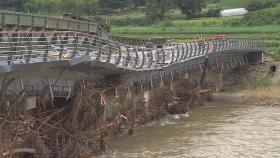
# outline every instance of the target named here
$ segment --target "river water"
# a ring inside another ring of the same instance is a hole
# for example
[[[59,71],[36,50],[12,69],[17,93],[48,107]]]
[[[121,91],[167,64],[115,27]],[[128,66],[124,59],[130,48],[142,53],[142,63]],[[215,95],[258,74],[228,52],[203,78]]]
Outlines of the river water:
[[[242,106],[244,105],[227,105],[219,103],[211,103],[209,105],[193,109],[189,114],[183,115],[173,115],[156,122],[136,128],[134,136],[123,136],[119,138],[109,138],[108,143],[113,150],[113,152],[107,155],[101,157],[132,158],[188,158],[232,158],[230,157],[238,158],[242,157],[247,158],[251,157],[274,158],[280,158],[280,107]]]

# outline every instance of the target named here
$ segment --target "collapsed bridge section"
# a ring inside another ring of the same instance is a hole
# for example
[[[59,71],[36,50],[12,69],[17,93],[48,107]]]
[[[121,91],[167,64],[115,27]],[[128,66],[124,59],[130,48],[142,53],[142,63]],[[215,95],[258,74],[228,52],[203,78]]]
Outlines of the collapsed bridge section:
[[[264,45],[262,39],[250,38],[211,39],[178,44],[166,45],[161,48],[150,48],[130,46],[97,36],[85,33],[69,31],[65,31],[31,32],[13,31],[11,32],[0,32],[0,68],[1,88],[4,95],[8,98],[14,97],[21,94],[23,90],[29,97],[47,93],[51,93],[52,97],[59,97],[70,98],[73,86],[76,81],[92,79],[97,80],[102,77],[116,75],[125,77],[129,86],[135,83],[147,84],[151,87],[158,81],[168,80],[192,71],[202,72],[206,66],[208,70],[216,70],[231,69],[243,65],[252,61],[261,60],[261,55],[264,49]]]

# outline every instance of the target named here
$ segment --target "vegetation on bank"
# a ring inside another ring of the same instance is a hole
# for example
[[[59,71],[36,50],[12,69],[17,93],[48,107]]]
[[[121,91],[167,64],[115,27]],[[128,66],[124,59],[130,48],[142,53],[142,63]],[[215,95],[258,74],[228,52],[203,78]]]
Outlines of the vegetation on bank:
[[[207,11],[202,11],[200,18],[195,18],[186,20],[178,10],[174,10],[168,13],[165,19],[158,22],[152,25],[146,25],[143,22],[145,18],[145,14],[138,10],[137,13],[130,16],[130,14],[114,16],[106,16],[107,19],[113,23],[112,31],[113,35],[137,38],[164,38],[173,39],[182,42],[187,42],[193,40],[195,40],[198,33],[204,34],[205,38],[212,38],[219,34],[227,34],[228,37],[260,37],[264,39],[267,47],[267,51],[275,58],[280,60],[280,41],[279,37],[280,33],[280,19],[278,18],[280,14],[280,5],[276,5],[280,2],[278,0],[258,1],[252,1],[248,0],[240,1],[221,0],[216,3],[209,4],[207,8],[217,8],[221,6],[225,9],[237,7],[247,7],[253,9],[247,15],[234,17],[207,17]],[[275,4],[272,7],[271,4]]]

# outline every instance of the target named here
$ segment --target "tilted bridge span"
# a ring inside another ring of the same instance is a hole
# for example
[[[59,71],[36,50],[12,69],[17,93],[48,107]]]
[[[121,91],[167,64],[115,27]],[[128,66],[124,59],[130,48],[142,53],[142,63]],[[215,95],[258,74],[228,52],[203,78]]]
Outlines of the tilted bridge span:
[[[262,39],[256,38],[241,38],[209,39],[187,43],[173,44],[167,44],[160,48],[148,48],[123,44],[112,40],[107,33],[97,33],[99,25],[87,22],[88,23],[63,19],[32,16],[25,14],[12,15],[5,13],[0,13],[2,16],[2,32],[0,32],[0,80],[1,96],[6,98],[11,99],[23,93],[28,96],[32,97],[49,93],[53,97],[71,98],[74,82],[85,80],[96,80],[108,77],[123,77],[128,88],[133,86],[135,83],[140,84],[141,90],[145,86],[151,87],[164,85],[164,82],[186,74],[193,71],[202,72],[207,70],[220,71],[234,68],[252,62],[261,60],[264,49],[264,43]],[[31,23],[24,25],[34,27],[39,24],[40,17],[46,30],[27,30],[19,28],[29,21],[20,20],[22,16],[30,19]],[[53,19],[55,31],[49,29]],[[9,29],[3,29],[10,26],[17,27],[17,30]],[[12,24],[16,16],[17,24]],[[73,25],[74,26],[78,25],[77,29],[71,29]],[[95,29],[90,30],[94,25]],[[65,25],[66,27],[58,29]],[[62,31],[64,30],[71,30],[73,31]]]
[[[131,80],[128,82],[152,82],[152,80],[162,80],[193,70],[201,71],[207,60],[208,67],[212,69],[230,69],[247,63],[251,60],[260,59],[261,53],[264,49],[262,40],[258,39],[227,39],[223,40],[215,39],[194,42],[182,44],[175,44],[166,46],[159,48],[150,49],[142,47],[132,47],[92,35],[83,33],[65,31],[67,32],[1,32],[0,49],[1,54],[0,59],[0,68],[1,78],[11,78],[16,79],[10,88],[6,93],[11,95],[21,93],[22,87],[22,82],[26,83],[28,81],[26,90],[31,94],[35,94],[39,92],[43,92],[49,87],[43,86],[42,81],[45,80],[56,94],[63,94],[70,97],[71,89],[75,81],[91,78],[95,78],[95,76],[114,75],[118,74],[130,76]]]

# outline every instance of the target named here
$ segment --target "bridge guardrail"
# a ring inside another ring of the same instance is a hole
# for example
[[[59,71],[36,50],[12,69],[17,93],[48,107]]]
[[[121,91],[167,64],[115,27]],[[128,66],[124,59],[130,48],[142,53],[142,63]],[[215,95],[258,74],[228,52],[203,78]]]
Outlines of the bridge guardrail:
[[[43,16],[32,14],[23,13],[6,11],[0,11],[0,25],[3,29],[6,26],[17,26],[18,28],[23,27],[42,28],[46,30],[54,30],[52,29],[61,30],[67,30],[72,31],[83,32],[91,34],[95,34],[106,39],[110,39],[110,34],[106,31],[98,24],[93,22],[89,22],[77,20],[62,18],[55,17]]]
[[[138,71],[155,70],[161,69],[178,63],[182,63],[212,54],[220,54],[225,55],[234,54],[234,51],[262,51],[264,48],[263,40],[252,38],[245,39],[241,38],[217,39],[211,39],[200,41],[196,41],[188,43],[171,45],[153,49],[141,47],[135,47],[118,43],[114,41],[106,39],[93,35],[83,33],[67,31],[55,31],[53,32],[0,32],[0,65],[25,64],[50,62],[55,61],[71,60],[79,57],[87,56],[92,60],[110,63],[118,67],[126,69]]]

